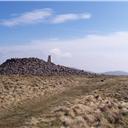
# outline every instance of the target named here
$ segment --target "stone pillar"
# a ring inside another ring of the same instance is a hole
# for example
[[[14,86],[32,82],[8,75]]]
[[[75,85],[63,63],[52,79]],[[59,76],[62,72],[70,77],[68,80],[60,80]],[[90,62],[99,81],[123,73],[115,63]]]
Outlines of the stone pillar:
[[[51,55],[49,55],[48,58],[47,63],[50,64],[51,64]]]

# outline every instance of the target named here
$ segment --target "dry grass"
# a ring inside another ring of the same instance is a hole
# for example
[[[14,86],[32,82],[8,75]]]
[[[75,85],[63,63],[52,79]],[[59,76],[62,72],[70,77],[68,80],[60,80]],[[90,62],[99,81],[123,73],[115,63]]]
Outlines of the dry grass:
[[[51,77],[21,76],[0,76],[1,95],[1,99],[0,128],[128,128],[128,96],[127,98],[128,90],[128,79],[124,77],[104,77],[100,76],[95,78],[87,78],[84,76],[57,76]],[[13,91],[13,93],[9,93]]]
[[[59,93],[63,92],[65,89],[66,88],[72,86],[72,85],[77,86],[77,80],[74,81],[72,77],[66,77],[68,78],[62,77],[42,77],[22,76],[0,76],[0,104],[0,109],[4,108],[6,109],[11,105],[15,106],[16,105],[22,101],[26,100],[30,100],[34,98],[42,97],[46,95],[48,96]]]

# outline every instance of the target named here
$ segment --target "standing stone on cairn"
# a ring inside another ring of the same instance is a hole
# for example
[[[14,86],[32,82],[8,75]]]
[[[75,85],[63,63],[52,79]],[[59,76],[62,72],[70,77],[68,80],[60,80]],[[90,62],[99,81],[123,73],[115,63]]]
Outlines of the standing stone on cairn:
[[[51,55],[49,55],[48,58],[47,63],[50,64],[51,64]]]

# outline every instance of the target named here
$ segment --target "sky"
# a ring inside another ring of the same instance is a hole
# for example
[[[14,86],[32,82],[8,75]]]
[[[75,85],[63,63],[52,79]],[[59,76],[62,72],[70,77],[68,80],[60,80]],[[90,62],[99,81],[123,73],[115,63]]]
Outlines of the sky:
[[[0,64],[4,61],[9,58],[20,57],[37,57],[41,59],[47,60],[48,54],[52,55],[52,60],[54,63],[81,69],[94,72],[102,72],[118,70],[126,71],[128,72],[128,14],[128,2],[77,2],[70,2],[66,1],[60,2],[59,1],[49,2],[42,1],[38,2],[34,1],[28,2],[13,2],[0,2]]]

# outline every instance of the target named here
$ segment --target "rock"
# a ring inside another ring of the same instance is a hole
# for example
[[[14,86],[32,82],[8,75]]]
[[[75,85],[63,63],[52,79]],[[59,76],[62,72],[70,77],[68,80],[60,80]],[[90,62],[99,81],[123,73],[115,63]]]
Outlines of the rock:
[[[0,65],[0,74],[3,75],[15,75],[13,74],[20,75],[39,75],[37,76],[44,75],[71,75],[69,74],[74,75],[92,75],[92,73],[86,72],[85,71],[76,69],[63,66],[59,65],[57,65],[51,62],[51,56],[48,56],[48,60],[47,62],[41,59],[35,58],[14,58],[6,60],[3,64]]]

